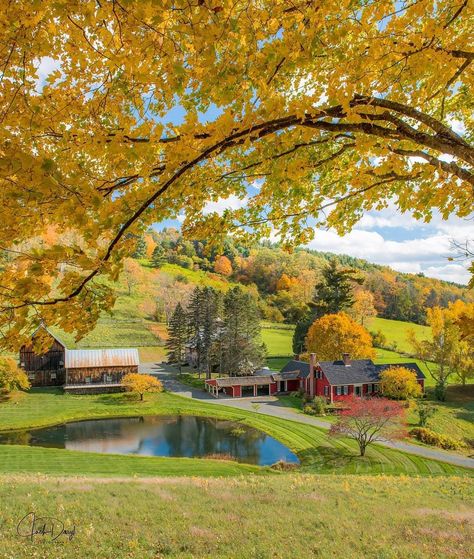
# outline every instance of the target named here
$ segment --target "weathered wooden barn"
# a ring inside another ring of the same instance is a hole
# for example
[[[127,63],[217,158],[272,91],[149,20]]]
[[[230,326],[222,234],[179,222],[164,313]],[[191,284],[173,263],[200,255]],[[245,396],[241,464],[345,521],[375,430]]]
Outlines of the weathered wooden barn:
[[[26,372],[32,386],[63,386],[65,391],[78,393],[105,392],[116,391],[122,389],[121,380],[126,373],[138,373],[139,357],[137,348],[97,349],[89,349],[71,350],[44,326],[42,326],[44,337],[45,331],[51,343],[45,352],[40,353],[35,349],[33,341],[39,330],[34,333],[31,342],[20,349],[20,365]]]

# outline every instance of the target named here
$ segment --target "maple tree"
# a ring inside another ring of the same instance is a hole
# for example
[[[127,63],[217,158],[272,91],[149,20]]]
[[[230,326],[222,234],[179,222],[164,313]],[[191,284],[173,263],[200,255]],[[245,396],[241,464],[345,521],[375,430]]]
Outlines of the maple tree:
[[[192,3],[181,0],[106,0],[99,2],[30,2],[19,0],[4,5],[0,26],[0,203],[2,219],[0,248],[6,256],[1,263],[0,316],[1,344],[11,347],[20,345],[40,320],[83,336],[114,302],[114,292],[100,277],[116,280],[133,239],[153,223],[183,215],[183,231],[190,238],[218,240],[228,233],[244,239],[276,233],[284,244],[309,242],[318,226],[333,226],[340,234],[350,229],[366,210],[385,207],[389,200],[418,219],[429,220],[434,209],[443,215],[468,216],[473,206],[472,90],[472,5],[465,0],[314,0],[261,0],[202,0]],[[44,246],[34,240],[51,225],[56,231],[73,232],[71,243],[57,242]],[[208,203],[232,196],[242,201],[242,207],[219,213],[205,210]],[[184,114],[182,121],[168,116],[176,109]]]
[[[329,435],[334,437],[345,436],[357,441],[361,456],[365,455],[367,446],[377,441],[391,440],[402,438],[406,434],[403,422],[404,418],[404,409],[400,403],[384,398],[352,398],[348,408],[341,411],[337,422],[331,425]]]
[[[15,390],[28,390],[30,387],[30,383],[27,375],[24,370],[20,368],[14,359],[10,357],[0,357],[0,393],[9,393]]]
[[[346,314],[341,312],[336,314],[328,314],[314,321],[309,328],[306,340],[306,345],[308,352],[315,352],[319,360],[331,360],[340,359],[343,353],[349,353],[352,358],[375,358],[375,352],[372,346],[372,339],[370,335],[364,327],[356,322]]]
[[[222,255],[217,257],[215,263],[214,267],[214,271],[219,274],[226,276],[231,276],[233,271],[231,261],[226,256]]]
[[[383,395],[390,398],[407,400],[407,398],[420,396],[422,392],[420,384],[417,381],[416,372],[401,366],[393,366],[383,371],[380,376],[380,390]]]
[[[140,397],[140,401],[144,401],[144,394],[150,392],[163,392],[163,386],[160,380],[151,375],[136,373],[128,373],[123,377],[122,382],[123,386],[130,392],[137,393]]]
[[[354,303],[350,312],[356,319],[360,321],[363,326],[366,319],[377,315],[374,303],[374,296],[371,292],[366,290],[360,289],[354,295]]]

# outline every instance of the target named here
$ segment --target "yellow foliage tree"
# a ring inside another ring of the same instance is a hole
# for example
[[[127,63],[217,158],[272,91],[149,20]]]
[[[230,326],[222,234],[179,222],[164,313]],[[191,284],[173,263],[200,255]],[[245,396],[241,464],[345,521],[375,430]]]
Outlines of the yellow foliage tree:
[[[150,375],[135,373],[129,373],[123,377],[122,384],[126,387],[128,391],[136,393],[140,395],[140,400],[143,401],[145,392],[161,392],[163,388],[161,381]]]
[[[231,261],[225,255],[221,255],[216,258],[214,268],[215,272],[225,276],[230,276],[233,271]]]
[[[374,305],[374,295],[370,292],[366,290],[358,290],[354,296],[354,303],[351,310],[351,313],[363,326],[365,321],[369,318],[378,315]]]
[[[154,250],[157,245],[156,244],[156,243],[151,235],[145,235],[146,251],[146,258],[151,259]]]
[[[15,360],[9,357],[0,357],[0,393],[9,393],[15,390],[28,390],[30,387],[30,383],[26,374],[21,368],[19,368]]]
[[[348,353],[354,358],[375,358],[375,352],[372,346],[372,338],[365,328],[356,322],[344,312],[334,314],[328,314],[314,321],[307,332],[306,345],[308,352],[315,352],[319,360],[331,360],[340,359],[343,353]]]
[[[208,239],[218,245],[229,232],[242,241],[276,234],[284,245],[307,243],[316,233],[307,218],[316,217],[318,227],[332,226],[341,234],[351,229],[364,212],[391,202],[425,221],[438,209],[443,217],[469,215],[473,208],[474,164],[472,105],[473,92],[472,3],[465,0],[363,1],[224,0],[204,2],[139,0],[91,2],[35,2],[19,0],[5,3],[0,22],[1,53],[0,108],[0,247],[9,257],[0,261],[0,324],[3,346],[20,346],[41,320],[83,336],[115,301],[108,280],[116,280],[134,239],[152,224],[180,215],[187,238]],[[77,242],[35,246],[31,240],[48,226],[74,231]],[[209,210],[209,202],[233,199],[224,212]],[[169,115],[178,107],[185,112],[182,121],[172,121]],[[249,176],[262,182],[252,193],[247,189]],[[17,248],[29,243],[26,251]]]
[[[298,286],[299,284],[299,279],[288,276],[286,273],[283,273],[277,281],[276,286],[276,290],[279,291],[289,291]]]
[[[407,398],[420,396],[422,392],[421,387],[417,381],[416,373],[404,367],[391,367],[383,371],[380,376],[380,390],[382,395],[389,398],[406,400]]]

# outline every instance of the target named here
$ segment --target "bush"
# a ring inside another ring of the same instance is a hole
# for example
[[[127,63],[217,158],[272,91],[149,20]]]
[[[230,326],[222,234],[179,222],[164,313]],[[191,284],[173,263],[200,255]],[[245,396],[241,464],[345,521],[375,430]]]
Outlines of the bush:
[[[317,415],[316,411],[312,405],[310,404],[306,404],[303,408],[303,413],[310,415]]]
[[[437,411],[436,407],[430,403],[424,400],[418,400],[416,404],[415,410],[418,415],[420,427],[426,427],[428,421]]]
[[[439,434],[429,429],[421,427],[411,429],[410,436],[426,444],[439,447],[448,450],[458,450],[466,447],[466,445],[461,441],[448,436]]]
[[[315,396],[313,400],[313,407],[317,415],[325,415],[327,404],[326,398],[322,396]]]
[[[421,387],[417,381],[416,372],[401,366],[392,366],[383,371],[380,376],[380,391],[382,395],[390,398],[406,400],[407,398],[420,396],[422,392]]]
[[[374,347],[381,348],[382,348],[386,347],[387,343],[387,339],[383,332],[380,329],[375,332],[370,332],[371,336],[372,336],[373,342]]]

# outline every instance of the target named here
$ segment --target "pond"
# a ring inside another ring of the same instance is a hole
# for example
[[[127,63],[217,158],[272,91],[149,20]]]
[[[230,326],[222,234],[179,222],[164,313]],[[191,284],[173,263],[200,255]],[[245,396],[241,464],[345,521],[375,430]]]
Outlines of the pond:
[[[283,444],[263,432],[232,421],[193,416],[146,416],[140,417],[77,421],[46,428],[0,434],[0,444],[16,444],[101,453],[128,454],[148,456],[181,457],[212,457],[218,455],[227,455],[237,461],[259,465],[271,465],[280,460],[290,463],[299,463],[297,456]]]

